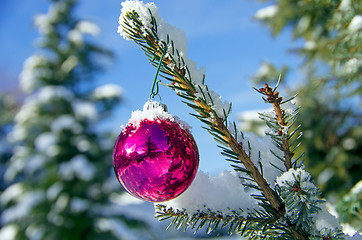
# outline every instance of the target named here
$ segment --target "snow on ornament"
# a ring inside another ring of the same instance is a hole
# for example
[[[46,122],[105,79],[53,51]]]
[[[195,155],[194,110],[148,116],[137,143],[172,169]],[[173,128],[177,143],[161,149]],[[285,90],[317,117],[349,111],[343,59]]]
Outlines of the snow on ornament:
[[[189,130],[189,126],[170,114],[165,110],[165,106],[153,101],[148,101],[145,105],[143,111],[138,110],[132,113],[132,116],[127,125],[122,131],[117,140],[114,147],[113,158],[113,164],[115,173],[122,186],[132,195],[141,199],[153,202],[161,202],[170,200],[177,197],[187,189],[191,184],[196,174],[198,168],[199,158],[198,149],[194,139]]]

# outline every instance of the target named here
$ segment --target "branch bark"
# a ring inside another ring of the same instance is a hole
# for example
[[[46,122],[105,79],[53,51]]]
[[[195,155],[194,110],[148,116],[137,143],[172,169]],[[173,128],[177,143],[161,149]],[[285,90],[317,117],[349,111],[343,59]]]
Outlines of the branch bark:
[[[239,159],[245,167],[248,170],[255,181],[262,190],[265,197],[270,203],[272,207],[279,217],[283,216],[285,212],[284,206],[277,196],[275,192],[271,189],[269,185],[258,169],[251,160],[240,144],[236,141],[224,124],[217,126],[219,130],[226,134],[225,135],[224,139],[228,142],[230,147],[234,152],[238,154]]]
[[[259,92],[268,97],[265,100],[273,105],[273,108],[276,115],[277,121],[277,122],[280,127],[277,133],[281,137],[284,133],[285,129],[287,125],[285,121],[285,112],[281,107],[281,103],[283,99],[282,97],[279,97],[279,92],[275,91],[275,88],[274,90],[267,84],[265,84],[264,87],[259,89]],[[284,152],[284,160],[285,158],[284,167],[285,165],[287,172],[291,167],[292,169],[292,159],[294,154],[290,151],[288,139],[287,138],[283,138],[281,147],[283,152]]]

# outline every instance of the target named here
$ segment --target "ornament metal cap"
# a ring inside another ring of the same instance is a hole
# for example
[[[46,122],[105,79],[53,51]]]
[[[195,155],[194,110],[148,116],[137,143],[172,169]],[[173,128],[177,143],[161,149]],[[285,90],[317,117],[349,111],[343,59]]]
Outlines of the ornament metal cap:
[[[166,113],[167,111],[168,113],[168,109],[166,104],[163,104],[159,102],[155,101],[152,101],[151,99],[145,103],[143,109],[143,111],[151,110],[159,107],[160,105]]]

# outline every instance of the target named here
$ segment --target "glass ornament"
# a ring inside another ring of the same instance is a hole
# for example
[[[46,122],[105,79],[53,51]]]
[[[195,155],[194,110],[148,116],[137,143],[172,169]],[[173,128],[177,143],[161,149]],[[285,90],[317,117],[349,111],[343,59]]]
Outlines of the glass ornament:
[[[161,202],[170,200],[178,196],[186,190],[191,184],[196,174],[198,168],[199,158],[197,145],[186,124],[168,113],[164,109],[159,103],[150,101],[145,106],[143,112],[139,111],[134,112],[131,119],[119,136],[114,147],[113,158],[113,164],[115,173],[122,186],[132,195],[141,199],[153,202]]]

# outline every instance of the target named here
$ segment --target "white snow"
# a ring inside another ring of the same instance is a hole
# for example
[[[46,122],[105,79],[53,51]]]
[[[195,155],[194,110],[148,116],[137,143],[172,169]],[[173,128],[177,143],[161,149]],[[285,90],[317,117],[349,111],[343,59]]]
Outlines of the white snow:
[[[92,95],[92,98],[97,99],[105,99],[118,98],[122,96],[123,90],[119,85],[113,84],[106,84],[96,88],[91,95]]]
[[[55,200],[60,193],[63,189],[64,188],[63,183],[59,182],[57,182],[55,183],[48,188],[46,192],[46,196],[49,201],[51,201]]]
[[[41,240],[43,237],[45,232],[44,227],[40,227],[35,224],[30,224],[26,229],[25,233],[29,240]]]
[[[53,210],[54,208],[55,212],[59,213],[61,212],[68,206],[69,202],[69,194],[64,192],[60,194],[55,203],[52,210]],[[54,214],[54,217],[56,217],[56,214],[53,213]],[[53,214],[52,213],[51,211],[49,214]]]
[[[70,201],[70,207],[71,211],[75,213],[79,213],[84,211],[90,208],[90,202],[86,199],[79,198],[77,197],[73,197]]]
[[[117,238],[121,239],[136,240],[145,238],[143,234],[145,234],[142,230],[138,229],[139,230],[133,230],[128,227],[124,222],[118,219],[114,218],[101,218],[96,220],[95,227],[98,231],[109,231],[113,233]]]
[[[51,222],[52,223],[57,226],[62,226],[64,223],[64,217],[61,216],[61,215],[54,211],[50,211],[47,215],[47,221]],[[59,210],[54,207],[53,209],[55,210]]]
[[[26,166],[25,159],[29,154],[30,150],[30,148],[22,146],[15,146],[14,151],[15,154],[14,155],[11,159],[11,163],[6,170],[3,178],[10,182],[11,181],[13,181],[16,176],[18,172],[22,171],[25,167]]]
[[[77,155],[67,162],[62,163],[59,165],[59,169],[58,173],[60,177],[66,180],[70,180],[76,177],[84,181],[87,181],[91,180],[94,176],[96,171],[94,164],[87,160],[86,156],[82,155]]]
[[[247,110],[249,111],[245,111],[241,112],[239,116],[240,118],[241,119],[245,121],[260,121],[259,114],[259,112],[264,112],[267,110]]]
[[[297,201],[303,202],[303,203],[307,202],[306,205],[308,208],[310,202],[314,202],[320,206],[322,206],[318,201],[318,189],[311,181],[311,175],[302,168],[295,169],[291,168],[288,172],[284,172],[280,177],[277,177],[276,182],[283,192],[283,187],[289,191],[297,182],[300,184],[300,188],[302,192],[308,193],[308,197],[304,194],[298,195]],[[288,207],[287,205],[286,210],[286,217],[288,218],[295,219],[300,216],[297,208],[293,207]],[[320,225],[316,226],[318,231],[319,231],[318,227],[322,226],[325,222],[321,222]],[[315,217],[316,213],[312,213],[311,216]]]
[[[37,114],[39,110],[39,106],[36,100],[32,99],[27,99],[23,105],[20,110],[16,115],[14,119],[16,123],[18,123],[15,127],[14,131],[13,132],[19,131],[20,139],[22,135],[21,132],[22,131],[20,125],[33,118]],[[15,139],[17,139],[16,133],[12,133],[9,135],[14,135]]]
[[[48,12],[48,16],[50,21],[53,21],[61,17],[61,14],[64,14],[67,9],[68,9],[68,5],[64,2],[55,2],[51,5],[50,6]]]
[[[245,136],[241,141],[243,148],[250,157],[255,166],[256,166],[270,185],[274,188],[276,178],[282,173],[279,169],[275,168],[272,164],[276,166],[281,169],[285,169],[284,163],[274,156],[271,152],[272,151],[278,156],[283,158],[284,154],[281,150],[276,147],[273,142],[271,137],[267,136],[261,138],[253,134],[248,135],[250,136]],[[263,167],[262,172],[259,166],[259,160]],[[249,145],[250,144],[251,151],[250,152]],[[259,153],[260,155],[260,161],[259,158]]]
[[[36,15],[35,19],[35,23],[39,28],[39,32],[45,35],[49,33],[54,30],[52,27],[52,23],[58,19],[63,12],[67,9],[67,5],[63,2],[54,2],[49,8],[49,10],[47,14],[42,14]]]
[[[342,0],[338,8],[338,9],[342,11],[346,11],[350,9],[351,7],[351,0]]]
[[[353,17],[348,27],[348,29],[352,32],[356,32],[360,30],[361,30],[362,26],[362,15],[357,15]]]
[[[362,180],[361,180],[356,184],[355,184],[351,190],[351,193],[354,194],[358,194],[362,193]]]
[[[35,146],[36,149],[41,152],[48,152],[49,148],[50,148],[57,143],[57,137],[51,132],[45,132],[38,135],[34,142]]]
[[[350,240],[348,239],[355,240],[362,240],[362,233],[360,233],[350,225],[348,224],[342,224],[343,230],[343,232],[347,235],[343,236],[345,237],[345,240]]]
[[[350,236],[345,236],[345,239],[348,240],[362,240],[362,235],[358,233],[354,233],[352,237]]]
[[[18,227],[19,228],[16,224],[8,224],[10,225],[6,225],[1,228],[0,229],[0,239],[5,240],[14,240],[18,231]]]
[[[257,128],[253,129],[257,135],[262,136],[263,136],[267,129],[267,127],[263,120],[260,119],[259,111],[260,112],[272,111],[272,109],[267,109],[269,110],[252,110],[244,111],[239,114],[238,115],[240,131],[250,132],[253,126],[253,124],[256,124]]]
[[[158,102],[150,100],[145,103],[145,104],[143,108],[143,111],[137,110],[133,112],[132,113],[128,123],[138,127],[143,120],[147,119],[152,121],[155,120],[169,120],[171,121],[179,124],[181,128],[190,130],[191,128],[188,124],[183,121],[180,120],[177,116],[173,116],[169,113],[165,111],[163,106]]]
[[[26,160],[26,165],[25,169],[24,169],[27,173],[32,174],[36,171],[43,168],[45,164],[49,159],[50,158],[46,158],[44,155],[38,154],[35,155],[30,157]]]
[[[256,78],[263,78],[269,76],[272,71],[273,70],[271,64],[267,62],[263,62],[257,71],[254,76]]]
[[[307,40],[304,45],[304,48],[307,50],[312,50],[316,49],[317,44],[316,43],[315,41],[311,40]]]
[[[184,210],[189,214],[197,213],[198,210],[208,212],[208,208],[213,212],[220,212],[225,215],[232,215],[234,210],[245,217],[249,211],[253,209],[259,209],[259,207],[256,200],[251,197],[250,194],[241,183],[240,179],[234,171],[223,171],[217,176],[210,176],[201,171],[199,171],[190,187],[185,192],[175,199],[165,202],[159,203],[169,208]]]
[[[326,168],[318,175],[317,180],[318,185],[322,186],[328,182],[335,174],[334,175],[334,170],[331,168]]]
[[[285,113],[290,115],[295,113],[299,108],[299,107],[296,103],[294,98],[293,100],[288,102],[281,105],[281,107],[285,112]]]
[[[343,139],[342,144],[343,148],[348,151],[352,150],[353,149],[357,146],[357,144],[356,140],[350,137],[349,138]]]
[[[73,42],[74,44],[78,46],[82,46],[84,43],[84,39],[82,33],[76,29],[73,29],[68,32],[68,36],[67,36],[69,41]]]
[[[183,31],[169,24],[162,18],[159,15],[157,6],[153,3],[149,3],[145,4],[141,1],[135,0],[137,1],[126,1],[122,3],[122,12],[119,19],[119,25],[118,31],[125,39],[132,40],[124,30],[122,26],[124,17],[127,12],[134,10],[138,13],[140,21],[141,21],[145,28],[152,32],[151,16],[148,10],[150,10],[157,23],[157,35],[160,42],[166,43],[169,36],[169,42],[167,46],[167,53],[164,57],[174,60],[177,67],[181,69],[187,66],[190,74],[186,70],[186,77],[189,78],[196,87],[196,97],[204,98],[202,92],[206,95],[207,104],[215,111],[218,117],[224,118],[224,112],[229,113],[230,105],[226,100],[225,102],[221,101],[221,96],[212,91],[207,94],[207,86],[203,84],[205,72],[204,68],[198,68],[197,63],[187,57],[187,40]],[[163,43],[159,43],[159,45],[163,45]],[[172,50],[174,45],[174,51]],[[176,82],[175,85],[179,85]],[[176,48],[178,52],[177,54]]]
[[[39,78],[43,77],[48,78],[52,76],[52,71],[45,67],[49,60],[45,57],[41,55],[34,55],[30,57],[29,57],[24,63],[23,69],[19,76],[20,80],[20,85],[21,89],[27,93],[28,93],[39,87],[41,83],[40,84]]]
[[[278,12],[278,6],[274,5],[271,5],[258,10],[255,14],[254,16],[256,19],[265,20],[274,17]]]
[[[308,198],[316,203],[320,210],[317,212],[312,214],[313,219],[312,221],[313,223],[312,234],[320,234],[323,236],[328,236],[329,234],[333,234],[342,229],[337,218],[328,211],[325,203],[319,202],[318,189],[311,181],[311,176],[308,172],[301,168],[296,169],[291,169],[287,172],[283,173],[276,181],[280,187],[285,187],[289,189],[294,186],[297,181],[300,183],[300,187],[302,191],[308,193]],[[292,217],[298,209],[290,208],[292,209],[287,208],[286,217]],[[298,201],[306,201],[305,197],[301,197]]]
[[[39,30],[39,32],[43,34],[47,34],[52,31],[52,25],[51,27],[49,16],[45,14],[39,14],[35,16],[35,25],[38,26]]]
[[[98,112],[96,107],[94,103],[89,101],[85,101],[77,100],[72,102],[72,107],[76,118],[84,119],[88,120],[93,121],[97,120],[99,116],[98,117]]]
[[[156,5],[153,2],[145,4],[141,1],[125,1],[121,3],[122,7],[121,11],[121,15],[119,19],[119,23],[120,25],[118,28],[118,33],[124,38],[128,40],[130,40],[130,39],[125,31],[124,33],[122,26],[123,22],[123,17],[127,12],[131,12],[133,10],[137,12],[141,21],[146,28],[150,28],[152,27],[151,22],[151,17],[148,11],[148,9],[150,9],[154,17],[158,17],[158,9]],[[158,19],[156,18],[156,20],[160,20]]]
[[[58,132],[66,130],[69,130],[76,134],[82,132],[83,127],[82,126],[81,124],[76,121],[72,115],[65,114],[67,115],[62,115],[58,117],[52,122],[51,127],[52,132]]]
[[[362,67],[362,60],[357,58],[351,58],[343,65],[343,69],[345,73],[350,74],[355,74],[357,73],[359,68]],[[361,18],[361,28],[362,26],[362,16]]]
[[[1,218],[1,223],[5,224],[9,222],[13,222],[27,215],[30,210],[40,202],[44,199],[44,194],[42,191],[39,190],[35,191],[29,192],[23,195],[22,195],[21,199],[17,202],[17,204],[5,209],[2,213]]]
[[[131,204],[140,205],[138,204],[143,204],[144,202],[143,200],[136,198],[131,195],[127,193],[120,193],[122,194],[115,193],[111,193],[110,196],[110,200],[118,205],[122,206],[126,206]]]
[[[19,182],[20,183],[15,183],[6,188],[0,196],[0,202],[2,205],[6,205],[11,201],[19,201],[21,198],[25,190],[23,183]]]
[[[322,234],[327,231],[341,228],[338,220],[336,217],[329,213],[324,204],[322,204],[319,206],[321,209],[315,216],[315,222],[314,220],[316,230],[322,233]]]
[[[62,99],[72,100],[74,96],[74,95],[71,91],[66,88],[62,86],[46,86],[41,88],[38,95],[37,94],[37,99],[42,103],[47,103],[53,100]]]
[[[85,138],[80,137],[76,137],[75,136],[74,141],[79,151],[84,152],[88,151],[91,147],[91,143]]]
[[[205,93],[208,92],[207,91],[206,86],[200,83],[198,85],[202,90],[205,94],[207,103],[213,109],[217,115],[217,116],[225,119],[225,114],[229,114],[230,104],[228,101],[222,101],[222,97],[215,92],[211,90],[210,92],[209,90],[210,95]],[[203,98],[201,91],[197,93],[194,95],[199,98]]]
[[[76,26],[76,29],[83,34],[89,34],[93,36],[98,36],[100,33],[100,28],[94,23],[89,21],[81,20],[83,21],[79,21]]]
[[[281,176],[277,177],[276,182],[280,187],[286,186],[287,187],[294,184],[289,184],[296,182],[295,178],[300,179],[300,182],[310,181],[308,180],[312,177],[311,176],[308,172],[301,168],[294,169],[292,168],[287,172],[283,173]]]
[[[74,29],[70,30],[68,33],[68,40],[79,46],[82,46],[84,43],[84,35],[87,34],[94,36],[98,36],[100,33],[100,29],[95,23],[88,21],[86,21],[82,20],[84,21],[79,21],[76,25]]]
[[[296,26],[296,29],[297,33],[301,34],[305,32],[308,28],[310,26],[311,22],[312,19],[310,15],[306,15],[302,16],[300,20],[298,22]]]

